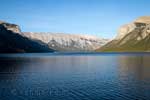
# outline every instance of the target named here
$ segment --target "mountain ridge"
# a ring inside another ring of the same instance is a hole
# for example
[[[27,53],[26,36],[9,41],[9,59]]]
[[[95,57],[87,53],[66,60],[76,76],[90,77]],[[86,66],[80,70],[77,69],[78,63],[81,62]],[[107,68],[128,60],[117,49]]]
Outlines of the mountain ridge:
[[[4,21],[0,21],[0,42],[0,47],[2,48],[0,51],[1,52],[51,52],[55,51],[68,52],[86,52],[93,51],[98,48],[107,43],[110,40],[88,35],[71,34],[59,33],[53,33],[35,32],[22,32],[19,26],[18,25],[9,23]]]
[[[19,26],[15,25],[16,24],[5,23],[1,23],[0,26],[0,46],[1,50],[0,48],[0,53],[24,53],[39,52],[54,52],[54,50],[50,49],[47,45],[43,43],[39,43],[26,37],[24,37],[18,33],[16,32],[20,32]]]
[[[119,30],[119,32],[115,39],[114,39],[105,45],[95,51],[102,52],[149,52],[150,50],[150,44],[149,46],[150,40],[150,16],[143,16],[141,17],[140,17],[131,23],[121,27]]]
[[[42,41],[43,42],[48,44],[50,48],[51,48],[55,49],[53,50],[74,52],[87,51],[93,51],[98,48],[105,44],[110,40],[106,39],[103,39],[95,36],[89,35],[73,34],[59,33],[45,32],[47,33],[43,32],[23,32],[21,33],[24,37],[25,36],[31,39],[38,40]]]

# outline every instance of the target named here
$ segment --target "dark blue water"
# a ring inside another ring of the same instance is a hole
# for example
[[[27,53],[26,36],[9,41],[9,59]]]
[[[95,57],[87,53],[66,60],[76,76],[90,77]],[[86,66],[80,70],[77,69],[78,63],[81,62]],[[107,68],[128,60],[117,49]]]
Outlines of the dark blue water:
[[[118,54],[68,54],[51,54],[45,53],[43,54],[8,54],[0,55],[0,100],[150,100],[150,54],[126,54],[122,53]]]

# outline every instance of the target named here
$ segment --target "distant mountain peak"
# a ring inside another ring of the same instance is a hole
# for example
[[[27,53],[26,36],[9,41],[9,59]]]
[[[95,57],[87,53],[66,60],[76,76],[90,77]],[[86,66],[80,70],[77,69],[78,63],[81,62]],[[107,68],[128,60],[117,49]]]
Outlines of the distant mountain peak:
[[[0,20],[0,24],[5,23],[7,22]]]
[[[0,21],[0,25],[2,25],[8,30],[12,31],[16,33],[20,33],[21,31],[19,26],[18,25],[9,23],[4,21]]]
[[[105,39],[90,35],[73,34],[63,33],[58,33],[46,32],[48,33],[40,32],[41,33],[33,32],[24,32],[20,34],[22,34],[22,35],[34,40],[41,41],[49,45],[49,47],[55,50],[62,51],[68,51],[72,52],[72,51],[76,52],[83,51],[93,51],[98,48],[105,44],[110,40],[106,39]]]
[[[49,48],[47,44],[42,43],[42,42],[40,43],[36,41],[23,36],[19,33],[21,33],[19,26],[14,24],[3,22],[1,20],[0,25],[0,46],[1,50],[0,48],[0,53],[11,53],[26,52],[54,52],[54,50],[53,50],[50,48]]]
[[[3,26],[1,27],[0,28],[0,47],[4,49],[0,49],[0,52],[15,52],[19,51],[24,52],[48,52],[59,51],[78,52],[83,51],[81,52],[93,51],[98,48],[107,43],[109,40],[90,35],[73,34],[57,33],[50,33],[38,32],[40,33],[34,32],[21,32],[21,31],[18,25],[9,23],[2,21],[0,21],[0,26]]]

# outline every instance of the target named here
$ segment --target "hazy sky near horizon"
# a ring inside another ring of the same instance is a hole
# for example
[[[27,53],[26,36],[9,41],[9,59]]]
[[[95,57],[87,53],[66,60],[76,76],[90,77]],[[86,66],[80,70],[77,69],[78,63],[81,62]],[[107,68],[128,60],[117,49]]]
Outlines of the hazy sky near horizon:
[[[0,0],[0,20],[1,20],[13,23],[20,25],[22,31],[29,32],[53,32],[74,33],[78,33],[82,34],[83,33],[88,34],[95,35],[107,38],[110,38],[115,36],[119,27],[124,24],[129,23],[136,19],[137,17],[141,16],[150,15],[150,10],[149,6],[150,2],[149,0]]]

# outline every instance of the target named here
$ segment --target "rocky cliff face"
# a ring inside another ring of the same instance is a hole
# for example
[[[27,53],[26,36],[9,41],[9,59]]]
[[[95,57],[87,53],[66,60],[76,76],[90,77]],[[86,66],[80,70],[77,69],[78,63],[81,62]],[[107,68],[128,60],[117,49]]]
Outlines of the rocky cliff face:
[[[42,43],[37,42],[33,40],[23,36],[19,34],[21,32],[18,25],[8,23],[0,21],[0,53],[11,53],[26,52],[52,52],[55,50],[50,49],[47,44],[40,42]]]
[[[143,36],[141,38],[145,38],[148,34],[146,33],[150,31],[147,29],[149,27],[150,21],[150,16],[144,16],[142,17],[141,17],[137,19],[133,22],[129,24],[124,25],[121,27],[119,29],[118,36],[117,34],[116,40],[120,40],[125,36],[130,33],[136,30],[142,31],[141,35]],[[137,40],[140,40],[140,36],[139,38],[138,36],[139,39]],[[144,29],[146,30],[143,30]]]
[[[133,22],[129,24],[127,24],[123,26],[119,29],[119,32],[116,38],[99,49],[96,51],[112,51],[117,52],[115,51],[129,52],[133,52],[131,51],[136,52],[134,51],[140,52],[142,51],[146,52],[150,51],[150,44],[149,46],[150,42],[150,16],[145,16],[141,17],[137,19]]]
[[[6,29],[11,31],[15,33],[20,33],[21,31],[19,26],[15,24],[8,23],[3,21],[0,21],[0,25],[3,25]]]
[[[88,35],[75,35],[71,34],[57,33],[38,33],[30,32],[26,32],[24,33],[20,33],[23,35],[29,38],[34,40],[41,41],[49,45],[49,47],[55,50],[60,51],[67,51],[71,52],[73,51],[77,52],[82,51],[93,51],[100,47],[108,42],[108,40],[106,39],[104,39]]]
[[[136,25],[133,23],[128,24],[124,25],[119,28],[118,33],[115,39],[118,40],[122,39],[124,36],[128,34],[136,28]]]
[[[61,51],[78,52],[83,51],[81,52],[89,51],[93,51],[98,48],[102,46],[108,42],[109,40],[96,37],[87,35],[78,35],[59,33],[41,33],[25,32],[21,32],[21,31],[18,25],[13,24],[1,21],[0,22],[0,47],[3,49],[0,49],[0,52],[51,52],[55,50],[56,51]]]

